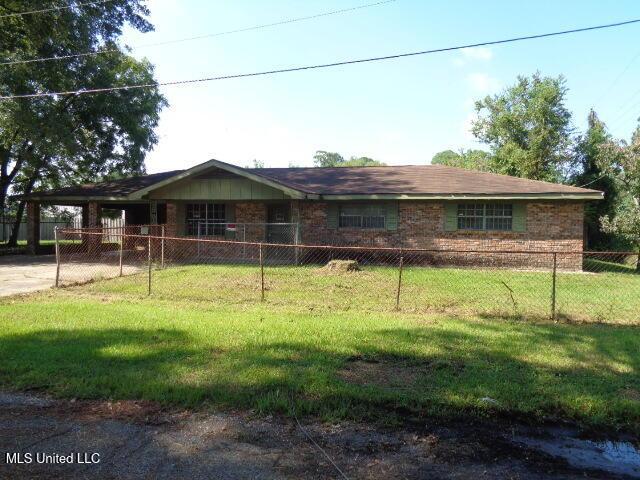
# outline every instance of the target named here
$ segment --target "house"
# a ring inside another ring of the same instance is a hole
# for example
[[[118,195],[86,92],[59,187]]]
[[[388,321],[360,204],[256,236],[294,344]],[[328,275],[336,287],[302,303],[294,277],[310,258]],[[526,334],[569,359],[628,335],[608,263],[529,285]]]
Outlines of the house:
[[[243,168],[216,160],[211,160],[192,168],[35,193],[28,197],[28,245],[33,252],[36,248],[40,204],[82,206],[85,227],[99,227],[101,209],[124,209],[127,225],[164,224],[166,236],[186,236],[319,245],[367,245],[444,250],[468,250],[529,252],[540,251],[579,252],[583,249],[583,219],[585,202],[604,198],[601,191],[437,165],[322,168]],[[289,224],[292,229],[284,231],[281,224]]]

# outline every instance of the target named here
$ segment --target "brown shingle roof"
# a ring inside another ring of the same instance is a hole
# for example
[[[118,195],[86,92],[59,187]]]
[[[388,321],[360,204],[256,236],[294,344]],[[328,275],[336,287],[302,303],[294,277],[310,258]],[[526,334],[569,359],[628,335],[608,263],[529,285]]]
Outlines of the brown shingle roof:
[[[86,196],[107,197],[124,197],[137,191],[183,172],[184,170],[171,171],[132,177],[121,179],[102,182],[92,183],[40,192],[36,192],[31,196],[46,197],[82,197]]]
[[[277,168],[245,169],[216,161],[212,168],[231,168],[244,171],[306,194],[325,195],[413,195],[436,196],[461,195],[497,196],[504,195],[583,195],[592,197],[600,191],[552,183],[436,165],[368,167],[312,168]],[[125,197],[181,174],[189,174],[190,170],[176,170],[153,174],[34,193],[30,197],[35,198],[58,197]],[[193,168],[200,168],[200,173],[207,163]]]
[[[599,191],[558,184],[438,165],[424,165],[419,166],[353,167],[325,168],[277,168],[247,169],[253,173],[271,179],[289,187],[309,193],[327,195],[418,194],[431,195],[466,194],[489,195],[524,194],[593,194]]]

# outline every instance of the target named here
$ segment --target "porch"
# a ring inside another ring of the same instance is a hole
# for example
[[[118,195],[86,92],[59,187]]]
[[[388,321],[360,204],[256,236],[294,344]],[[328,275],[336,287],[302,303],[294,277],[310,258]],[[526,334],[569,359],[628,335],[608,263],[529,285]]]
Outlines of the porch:
[[[29,254],[52,253],[41,247],[41,220],[40,211],[43,205],[69,206],[82,207],[82,222],[75,228],[90,229],[99,235],[84,235],[76,239],[64,239],[81,244],[81,251],[96,253],[113,250],[122,237],[129,235],[123,248],[130,250],[145,242],[135,236],[146,235],[200,239],[211,239],[289,244],[299,244],[301,235],[299,222],[291,221],[294,217],[292,202],[273,201],[253,202],[212,202],[208,200],[168,201],[150,201],[131,203],[96,201],[66,203],[29,200],[27,204],[26,232],[27,250]],[[125,219],[120,225],[108,220],[115,216]]]

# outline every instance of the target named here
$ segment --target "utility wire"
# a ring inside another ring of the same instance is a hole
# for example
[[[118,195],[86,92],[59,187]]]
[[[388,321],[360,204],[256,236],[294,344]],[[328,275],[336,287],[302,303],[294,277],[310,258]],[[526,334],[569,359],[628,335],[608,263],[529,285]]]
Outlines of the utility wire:
[[[78,7],[95,5],[102,4],[114,1],[115,0],[99,0],[91,2],[81,3],[76,5],[70,4],[64,6],[56,7],[51,7],[38,10],[25,11],[6,14],[0,15],[0,19],[3,18],[22,16],[34,14],[38,14],[74,8]]]
[[[51,92],[45,92],[26,94],[0,96],[0,100],[5,100],[23,98],[32,98],[52,96],[59,96],[100,93],[125,90],[153,88],[161,86],[167,86],[199,83],[230,79],[263,76],[275,74],[325,68],[347,65],[373,62],[459,50],[469,48],[510,43],[527,40],[537,39],[622,26],[631,24],[640,23],[640,18],[625,21],[607,24],[533,35],[523,36],[500,40],[481,42],[450,47],[361,59],[343,61],[321,64],[269,70],[257,72],[208,77],[195,79],[128,85],[109,87]]]
[[[131,47],[134,49],[139,48],[155,47],[210,38],[261,29],[315,19],[323,17],[345,13],[395,2],[396,0],[384,0],[379,2],[365,4],[349,8],[325,12],[308,16],[288,19],[280,21],[226,31],[212,33],[147,44],[143,44]],[[108,48],[80,53],[47,57],[17,60],[0,62],[0,66],[33,63],[69,59],[118,52],[118,49]]]

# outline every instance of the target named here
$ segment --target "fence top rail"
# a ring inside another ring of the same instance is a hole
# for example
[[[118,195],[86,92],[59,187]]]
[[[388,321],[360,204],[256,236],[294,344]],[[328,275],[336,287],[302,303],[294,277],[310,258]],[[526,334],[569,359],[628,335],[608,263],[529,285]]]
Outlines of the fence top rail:
[[[120,233],[113,236],[125,236],[131,238],[151,239],[168,241],[191,242],[225,245],[237,245],[265,247],[309,249],[334,250],[372,251],[410,253],[455,253],[478,254],[504,254],[537,255],[622,255],[637,256],[638,252],[630,252],[568,251],[518,250],[461,250],[416,248],[394,247],[356,246],[323,245],[293,244],[261,242],[249,242],[233,240],[223,240],[183,237],[148,235]],[[61,233],[80,235],[103,235],[99,232],[91,231],[96,229],[65,229],[57,230]]]
[[[188,220],[189,222],[202,224],[217,225],[242,225],[275,226],[293,226],[298,225],[298,223],[290,222],[221,222],[194,220]]]

